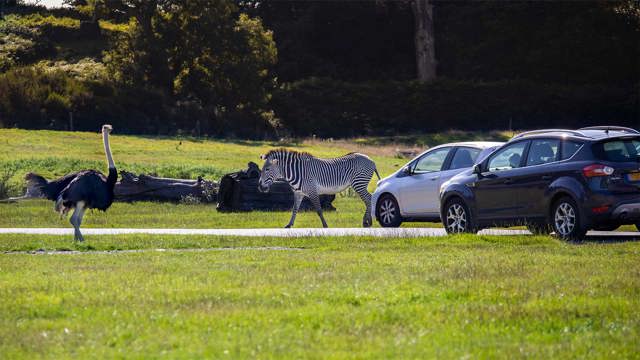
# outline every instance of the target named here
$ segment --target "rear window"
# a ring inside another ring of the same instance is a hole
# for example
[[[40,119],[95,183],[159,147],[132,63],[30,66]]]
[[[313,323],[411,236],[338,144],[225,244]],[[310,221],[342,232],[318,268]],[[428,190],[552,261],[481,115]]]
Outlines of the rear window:
[[[640,162],[640,139],[618,139],[594,144],[593,149],[594,155],[600,160],[615,162],[631,162],[636,161]]]
[[[480,149],[464,147],[459,147],[456,151],[452,160],[449,168],[450,170],[457,169],[465,168],[473,166],[475,161],[479,154],[481,150]]]
[[[565,140],[562,144],[562,152],[561,150],[562,158],[560,159],[564,160],[568,159],[573,156],[582,145],[582,143],[570,140]]]

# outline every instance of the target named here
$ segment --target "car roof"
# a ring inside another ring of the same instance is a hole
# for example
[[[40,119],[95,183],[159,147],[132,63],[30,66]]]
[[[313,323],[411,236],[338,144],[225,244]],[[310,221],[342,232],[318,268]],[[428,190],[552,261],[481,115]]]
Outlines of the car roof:
[[[461,142],[447,143],[432,147],[427,150],[430,150],[437,148],[446,147],[462,146],[478,148],[483,149],[492,147],[496,146],[500,146],[504,144],[504,142],[477,141],[469,141],[467,142]]]
[[[523,132],[513,137],[511,140],[530,138],[553,137],[572,138],[586,140],[596,141],[604,139],[611,138],[634,136],[640,136],[640,132],[634,129],[630,128],[614,126],[595,126],[593,127],[586,127],[575,130],[563,129],[546,129]]]

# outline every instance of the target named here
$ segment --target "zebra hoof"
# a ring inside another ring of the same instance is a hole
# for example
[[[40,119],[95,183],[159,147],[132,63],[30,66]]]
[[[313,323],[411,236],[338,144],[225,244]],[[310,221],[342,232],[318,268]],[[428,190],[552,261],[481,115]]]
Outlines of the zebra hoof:
[[[289,224],[284,227],[285,228],[287,229],[292,227],[292,224]]]

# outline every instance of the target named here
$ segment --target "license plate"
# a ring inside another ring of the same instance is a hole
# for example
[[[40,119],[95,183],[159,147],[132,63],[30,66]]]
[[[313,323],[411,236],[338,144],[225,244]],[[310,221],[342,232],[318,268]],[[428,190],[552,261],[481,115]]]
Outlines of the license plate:
[[[634,172],[636,173],[631,173],[627,175],[628,180],[633,182],[638,181],[640,181],[640,172]]]

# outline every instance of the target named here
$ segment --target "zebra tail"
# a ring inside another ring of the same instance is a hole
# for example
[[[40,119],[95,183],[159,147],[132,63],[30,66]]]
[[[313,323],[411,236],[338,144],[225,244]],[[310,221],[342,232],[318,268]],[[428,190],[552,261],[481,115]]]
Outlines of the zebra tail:
[[[381,179],[381,178],[377,170],[377,168],[374,168],[374,171],[377,176],[380,181]]]

